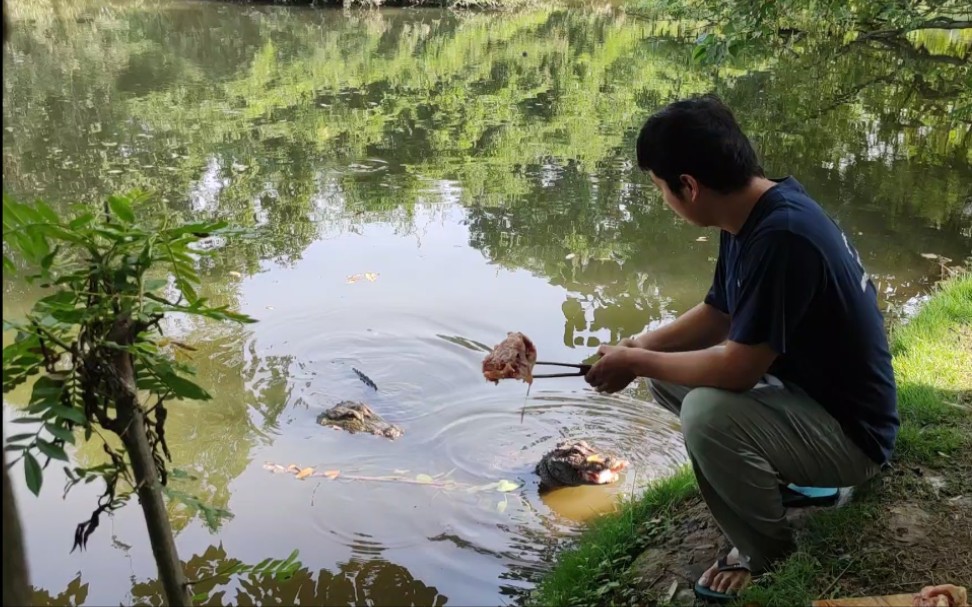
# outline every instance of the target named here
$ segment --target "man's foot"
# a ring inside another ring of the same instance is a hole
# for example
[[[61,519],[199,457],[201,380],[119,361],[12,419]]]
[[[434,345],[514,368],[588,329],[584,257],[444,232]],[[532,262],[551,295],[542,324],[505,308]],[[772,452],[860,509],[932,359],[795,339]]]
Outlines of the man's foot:
[[[695,594],[704,601],[717,602],[721,603],[730,601],[740,592],[747,587],[752,580],[752,575],[748,565],[740,558],[738,550],[734,548],[729,554],[722,558],[702,574],[695,586]]]

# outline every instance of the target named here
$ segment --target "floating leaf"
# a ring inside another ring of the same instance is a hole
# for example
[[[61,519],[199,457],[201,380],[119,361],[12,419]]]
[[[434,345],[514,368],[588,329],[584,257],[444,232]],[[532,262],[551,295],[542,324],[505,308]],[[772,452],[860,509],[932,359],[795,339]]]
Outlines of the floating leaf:
[[[323,473],[325,477],[332,480],[336,478],[340,475],[340,471],[336,470],[328,470]]]
[[[931,253],[923,253],[920,255],[924,258],[929,259],[937,259],[939,256],[937,254]]]
[[[417,475],[416,480],[421,483],[430,483],[434,482],[434,480],[430,475],[426,474],[421,474]]]
[[[362,280],[366,280],[369,282],[375,282],[379,276],[379,273],[367,272],[368,273],[363,273],[351,275],[346,278],[346,282],[349,284],[353,284],[358,282]]]
[[[299,471],[296,476],[297,479],[301,480],[310,476],[314,472],[314,468],[308,467]]]
[[[497,483],[496,487],[497,491],[502,492],[508,492],[516,490],[520,485],[512,481],[506,480],[502,480]]]
[[[289,464],[291,465],[287,466],[287,470],[293,472],[300,472],[300,467],[295,464]]]
[[[505,499],[497,503],[497,510],[500,514],[504,513],[508,505],[507,499],[506,501]]]

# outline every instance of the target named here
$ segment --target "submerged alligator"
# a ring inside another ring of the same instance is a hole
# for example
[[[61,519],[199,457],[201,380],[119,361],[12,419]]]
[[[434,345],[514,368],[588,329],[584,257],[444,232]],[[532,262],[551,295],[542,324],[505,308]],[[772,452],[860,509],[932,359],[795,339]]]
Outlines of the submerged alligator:
[[[540,491],[545,492],[561,487],[610,484],[618,481],[621,471],[628,467],[628,462],[610,455],[601,454],[584,441],[565,440],[561,442],[551,451],[545,454],[538,463],[535,470],[540,479]]]
[[[401,428],[384,420],[380,415],[364,403],[352,401],[342,401],[333,407],[321,413],[317,419],[317,423],[323,426],[344,430],[350,433],[368,433],[393,440],[405,434]]]

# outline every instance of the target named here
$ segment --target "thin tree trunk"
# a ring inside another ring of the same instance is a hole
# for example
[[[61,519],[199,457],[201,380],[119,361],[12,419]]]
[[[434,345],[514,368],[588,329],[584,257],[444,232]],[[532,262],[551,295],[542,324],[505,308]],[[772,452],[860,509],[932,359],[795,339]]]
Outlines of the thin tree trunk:
[[[30,605],[29,598],[29,572],[27,567],[19,514],[7,469],[5,445],[0,454],[2,458],[2,603],[3,607],[25,606]],[[2,42],[5,50],[9,30],[5,1],[2,1]]]
[[[18,607],[30,605],[29,596],[29,575],[24,550],[20,520],[12,487],[7,470],[7,463],[4,449],[2,455],[2,516],[3,520],[2,535],[3,546],[2,551],[2,603],[4,607]]]
[[[161,484],[146,430],[144,413],[137,400],[135,387],[136,383],[132,358],[129,353],[122,351],[115,357],[116,397],[115,402],[118,428],[122,440],[130,458],[140,503],[143,511],[159,576],[167,604],[172,607],[187,607],[192,605],[192,597],[178,554],[162,494]],[[128,344],[133,342],[136,329],[132,319],[117,319],[112,332],[117,343]]]
[[[144,415],[139,407],[134,408],[124,407],[130,410],[127,415],[122,412],[123,407],[119,407],[119,419],[125,419],[125,430],[121,436],[130,458],[138,490],[139,501],[143,511],[159,576],[168,606],[179,607],[193,605],[186,578],[176,548],[170,523],[163,498],[159,478],[144,426]]]

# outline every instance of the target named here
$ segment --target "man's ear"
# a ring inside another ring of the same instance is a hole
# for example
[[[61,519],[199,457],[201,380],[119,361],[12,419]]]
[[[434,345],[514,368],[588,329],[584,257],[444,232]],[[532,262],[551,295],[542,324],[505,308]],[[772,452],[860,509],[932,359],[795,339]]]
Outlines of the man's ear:
[[[680,174],[680,181],[682,185],[682,190],[680,198],[682,198],[688,202],[695,202],[698,197],[700,189],[700,184],[693,176],[686,174]]]

